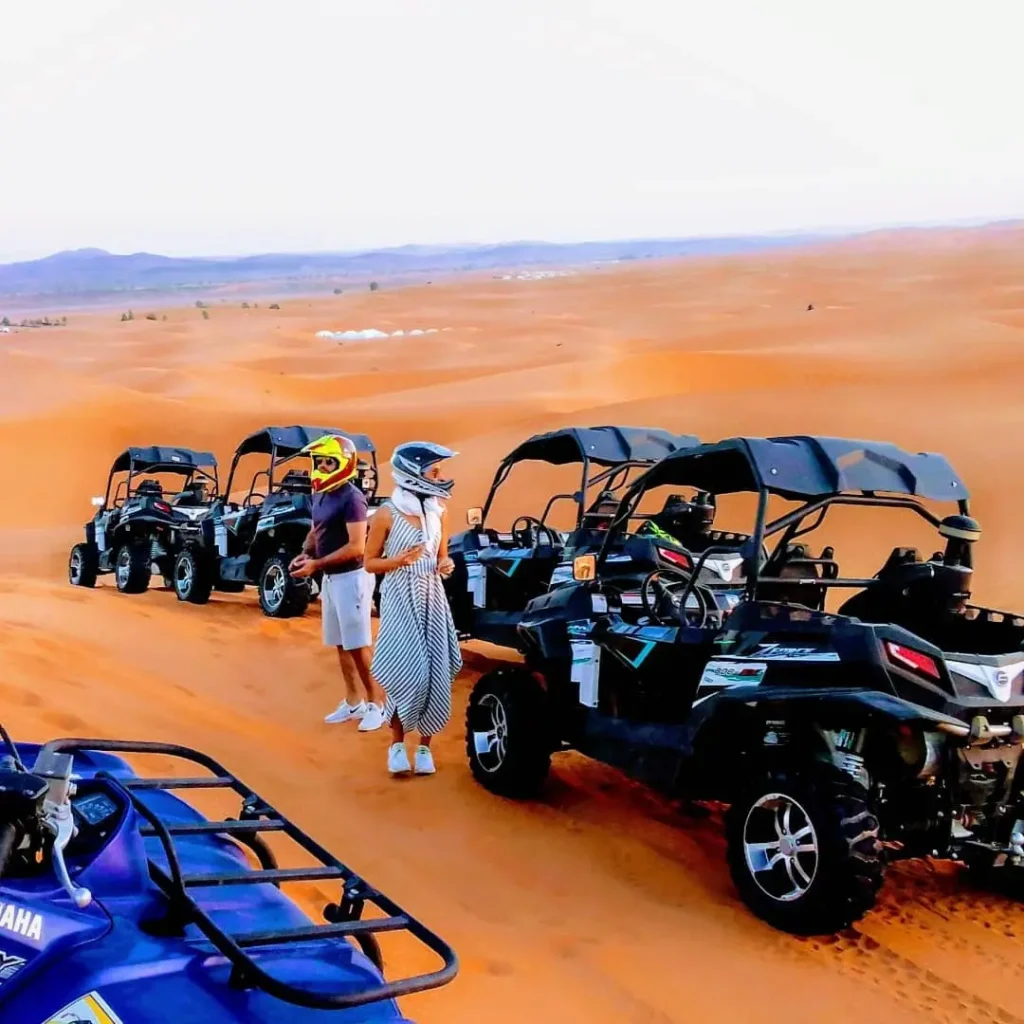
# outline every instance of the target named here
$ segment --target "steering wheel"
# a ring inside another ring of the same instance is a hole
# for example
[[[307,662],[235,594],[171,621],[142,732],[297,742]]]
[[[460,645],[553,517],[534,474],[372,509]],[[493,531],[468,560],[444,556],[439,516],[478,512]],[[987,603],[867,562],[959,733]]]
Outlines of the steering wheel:
[[[511,529],[512,536],[517,545],[523,547],[533,547],[538,546],[539,536],[542,532],[548,538],[551,547],[556,547],[559,542],[554,532],[539,520],[531,516],[520,516],[513,523]],[[520,529],[519,523],[526,524]]]
[[[711,609],[708,599],[702,587],[693,586],[689,593],[697,600],[698,610],[690,610],[681,607],[679,602],[682,593],[690,583],[692,577],[680,571],[659,569],[651,572],[645,578],[640,589],[641,604],[650,620],[658,625],[689,624],[699,628],[706,625]]]

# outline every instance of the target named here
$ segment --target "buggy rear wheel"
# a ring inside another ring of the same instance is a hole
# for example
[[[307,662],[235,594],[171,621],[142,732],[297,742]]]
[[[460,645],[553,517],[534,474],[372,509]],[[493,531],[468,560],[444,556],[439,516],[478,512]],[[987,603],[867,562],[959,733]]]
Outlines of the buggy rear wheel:
[[[118,590],[124,593],[136,594],[144,592],[148,589],[151,577],[151,543],[147,540],[125,543],[118,550],[115,561],[115,579]]]
[[[268,616],[282,618],[304,616],[312,596],[306,579],[291,577],[288,568],[290,559],[285,553],[280,552],[267,559],[261,570],[258,582],[259,602],[263,613]]]
[[[549,709],[547,695],[532,673],[519,666],[503,666],[481,677],[471,691],[466,718],[466,750],[472,774],[479,783],[492,792],[509,797],[527,797],[535,795],[544,783],[550,767]]]
[[[96,584],[98,572],[98,554],[94,545],[89,543],[79,543],[72,548],[69,559],[68,574],[71,585],[93,588]]]
[[[195,546],[190,544],[180,551],[174,564],[173,586],[178,600],[196,604],[204,604],[208,602],[213,588],[213,572],[209,562]]]
[[[879,840],[879,825],[865,789],[842,772],[822,767],[808,772],[771,771],[761,776],[732,803],[727,816],[727,854],[731,875],[743,900],[754,913],[776,928],[799,935],[832,934],[851,925],[872,907],[883,879],[882,849]]]

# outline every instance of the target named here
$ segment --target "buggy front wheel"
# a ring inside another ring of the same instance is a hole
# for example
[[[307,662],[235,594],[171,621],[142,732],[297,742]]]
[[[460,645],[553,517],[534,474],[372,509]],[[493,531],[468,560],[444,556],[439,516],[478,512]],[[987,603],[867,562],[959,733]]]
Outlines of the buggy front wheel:
[[[69,559],[68,574],[71,585],[91,588],[95,586],[98,573],[98,555],[94,545],[87,543],[79,543],[72,548]]]
[[[208,560],[191,544],[180,551],[175,560],[173,574],[173,584],[176,595],[179,601],[197,604],[204,604],[208,602],[213,588],[213,574]]]
[[[492,792],[509,797],[527,797],[536,795],[548,775],[552,748],[549,736],[549,714],[547,694],[532,673],[519,666],[503,666],[481,677],[471,691],[466,718],[466,749],[471,771],[476,781]]]
[[[766,772],[746,788],[731,805],[726,820],[728,862],[732,878],[744,902],[758,916],[780,930],[800,935],[833,934],[858,921],[873,905],[884,876],[878,821],[864,787],[837,769],[822,766],[798,773],[779,770]]]
[[[151,564],[151,546],[148,541],[124,543],[118,550],[115,561],[115,579],[118,590],[124,593],[135,594],[145,592],[149,587],[152,569]]]
[[[290,558],[283,552],[268,557],[261,570],[257,586],[261,609],[265,615],[278,618],[296,617],[304,615],[310,602],[311,596],[310,587],[306,579],[292,577],[288,569]]]

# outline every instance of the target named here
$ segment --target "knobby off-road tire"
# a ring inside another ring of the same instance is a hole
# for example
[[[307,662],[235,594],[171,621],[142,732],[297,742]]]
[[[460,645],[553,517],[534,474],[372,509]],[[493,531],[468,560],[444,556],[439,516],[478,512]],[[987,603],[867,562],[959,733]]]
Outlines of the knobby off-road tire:
[[[203,605],[209,601],[214,583],[214,573],[210,561],[199,548],[189,544],[179,552],[174,562],[173,585],[176,596],[179,601]]]
[[[537,795],[549,772],[552,747],[549,736],[549,712],[547,694],[531,673],[520,666],[503,666],[480,677],[471,693],[466,714],[466,750],[472,774],[479,783],[492,792],[508,797],[523,798]]]
[[[744,902],[756,915],[781,930],[800,935],[835,934],[860,918],[873,906],[883,879],[883,856],[879,838],[879,825],[866,790],[843,772],[823,766],[805,766],[798,773],[791,770],[766,770],[730,806],[726,820],[728,862],[732,878]]]
[[[311,599],[310,587],[305,579],[297,579],[291,576],[288,569],[290,558],[287,554],[280,552],[268,558],[261,569],[257,585],[261,609],[265,615],[278,618],[297,617],[305,614]]]
[[[135,541],[123,544],[119,548],[115,558],[114,573],[117,587],[122,593],[136,594],[145,592],[149,586],[151,578],[151,545],[148,539],[143,541]]]
[[[69,581],[72,585],[91,588],[95,586],[98,574],[98,553],[94,545],[87,543],[78,543],[70,551],[68,570]]]

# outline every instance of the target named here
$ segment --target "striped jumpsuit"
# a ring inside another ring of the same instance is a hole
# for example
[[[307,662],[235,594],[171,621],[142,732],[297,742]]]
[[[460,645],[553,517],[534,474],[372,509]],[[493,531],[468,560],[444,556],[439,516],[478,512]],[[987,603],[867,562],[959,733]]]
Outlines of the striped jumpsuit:
[[[400,567],[385,574],[381,587],[379,625],[371,671],[386,693],[385,721],[390,721],[396,711],[404,731],[416,731],[425,736],[433,735],[442,729],[450,718],[452,681],[462,667],[461,651],[441,577],[436,573],[437,555],[428,545],[422,556],[410,566]],[[422,530],[413,524],[388,500],[391,521],[382,556],[389,558],[425,541]]]

